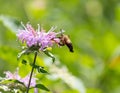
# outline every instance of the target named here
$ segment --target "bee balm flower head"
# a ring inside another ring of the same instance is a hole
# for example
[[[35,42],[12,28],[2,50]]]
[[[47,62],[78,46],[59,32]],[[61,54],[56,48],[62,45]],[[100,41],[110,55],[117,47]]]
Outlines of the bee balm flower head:
[[[22,83],[23,83],[25,87],[28,87],[28,85],[30,74],[29,74],[22,78],[18,73],[18,69],[19,70],[17,67],[17,71],[13,73],[12,73],[9,71],[4,72],[5,74],[5,79],[8,80],[17,80]],[[33,77],[31,80],[30,87],[35,87],[36,86],[36,82],[37,78]],[[38,89],[36,88],[34,88],[34,93],[38,93]],[[16,87],[18,86],[14,85],[12,85]],[[18,87],[20,87],[19,85]],[[9,84],[8,83],[8,85],[9,85]],[[22,88],[23,88],[23,87],[22,86]]]
[[[48,32],[46,32],[42,29],[41,31],[39,28],[40,28],[38,24],[38,29],[37,30],[33,30],[35,29],[29,24],[26,24],[26,26],[23,25],[24,29],[19,29],[19,31],[17,35],[18,39],[23,43],[27,43],[25,44],[29,47],[35,46],[39,47],[39,50],[43,50],[48,47],[52,47],[54,43],[58,44],[60,41],[60,40],[57,36],[58,34],[60,34],[53,31],[57,28],[56,27],[52,27]]]
[[[28,84],[30,74],[29,76],[29,74],[27,75],[23,78],[21,78],[21,77],[18,73],[18,69],[16,72],[12,73],[9,71],[3,72],[7,75],[5,76],[7,80],[17,80],[23,83],[24,83],[24,84],[27,88]],[[31,87],[35,87],[36,83],[37,78],[36,80],[36,78],[32,78],[31,82],[30,86],[31,84]]]

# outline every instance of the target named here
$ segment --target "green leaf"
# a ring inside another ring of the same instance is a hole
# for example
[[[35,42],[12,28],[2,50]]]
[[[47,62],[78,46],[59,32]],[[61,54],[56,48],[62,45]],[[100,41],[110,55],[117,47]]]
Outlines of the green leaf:
[[[23,59],[22,62],[22,64],[26,65],[27,63],[27,61]]]
[[[45,49],[44,53],[51,58],[52,58],[53,64],[55,61],[55,56],[50,52],[46,50]]]
[[[30,47],[23,47],[23,49],[19,54],[18,52],[17,59],[21,59],[19,58],[23,55],[27,55],[31,53],[33,53],[39,50],[39,46],[34,46],[34,45]]]
[[[35,88],[37,88],[47,91],[51,91],[49,89],[42,84],[36,84]]]
[[[17,59],[19,60],[22,55],[26,54],[28,49],[26,49],[22,50],[19,54],[18,52]]]
[[[44,67],[36,65],[34,65],[34,69],[35,67],[37,69],[39,73],[49,74],[45,69],[44,71]],[[33,66],[32,64],[31,66]]]
[[[49,74],[46,70],[45,71],[43,67],[40,67],[36,69],[39,71],[37,72],[42,73]]]
[[[21,56],[27,54],[27,55],[31,53],[32,52],[34,52],[29,49],[31,48],[24,48],[19,54],[18,52],[17,59],[20,59]]]

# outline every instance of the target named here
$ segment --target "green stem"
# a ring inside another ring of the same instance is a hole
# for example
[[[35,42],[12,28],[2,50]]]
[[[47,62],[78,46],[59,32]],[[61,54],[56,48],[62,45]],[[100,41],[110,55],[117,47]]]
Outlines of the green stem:
[[[37,52],[35,52],[34,61],[33,60],[33,65],[30,75],[29,81],[27,89],[27,92],[25,93],[29,93],[29,90],[32,77],[33,73],[36,60],[37,56]]]

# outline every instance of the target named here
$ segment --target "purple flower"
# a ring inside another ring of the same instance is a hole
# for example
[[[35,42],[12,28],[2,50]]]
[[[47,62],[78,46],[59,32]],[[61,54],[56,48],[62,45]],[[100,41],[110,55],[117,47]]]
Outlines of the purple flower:
[[[28,86],[28,82],[29,82],[30,75],[28,75],[25,77],[20,79],[21,82],[24,82],[25,86]],[[36,78],[33,78],[32,77],[30,86],[33,87],[36,85]]]
[[[29,74],[23,78],[19,76],[18,72],[18,68],[17,71],[13,73],[12,73],[9,71],[3,72],[7,75],[4,77],[8,80],[13,79],[13,80],[17,80],[21,82],[27,87],[28,85],[30,75]],[[30,85],[30,87],[35,87],[36,83],[36,81],[37,79],[33,77],[32,77]],[[38,91],[36,87],[34,90],[35,92],[33,93],[39,93],[36,91]]]
[[[29,23],[28,25],[27,23],[26,28],[23,24],[24,28],[25,29],[20,29],[17,35],[18,39],[21,41],[23,42],[21,43],[26,43],[27,46],[30,47],[34,45],[35,46],[39,46],[39,50],[43,50],[48,47],[52,47],[56,42],[57,45],[60,41],[60,40],[57,36],[58,34],[60,34],[53,31],[57,28],[56,27],[52,27],[48,32],[44,32],[46,31],[42,29],[40,32],[40,28],[38,24],[38,28],[39,29],[35,30],[34,29]]]
[[[11,79],[20,80],[21,78],[18,74],[18,69],[16,72],[12,74],[10,71],[3,72],[6,74],[6,79]]]

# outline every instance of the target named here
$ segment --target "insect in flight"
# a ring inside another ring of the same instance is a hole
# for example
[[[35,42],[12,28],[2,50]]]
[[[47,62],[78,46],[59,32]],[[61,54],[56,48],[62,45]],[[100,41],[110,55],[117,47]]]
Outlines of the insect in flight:
[[[71,51],[69,52],[74,52],[72,43],[68,35],[66,35],[62,33],[63,31],[62,29],[61,31],[61,36],[59,37],[61,41],[60,41],[59,45],[62,46],[66,45],[69,49]]]

